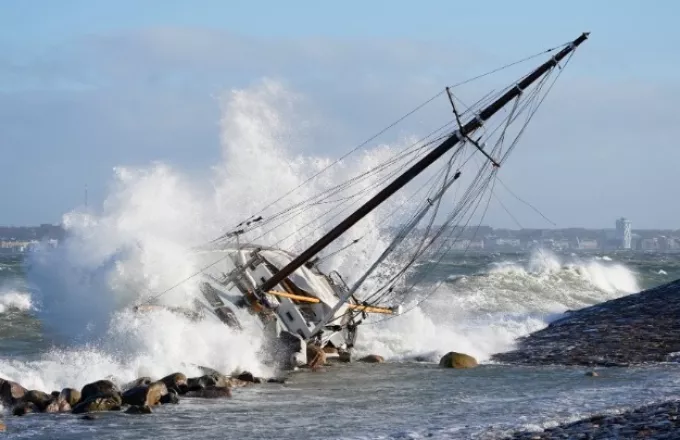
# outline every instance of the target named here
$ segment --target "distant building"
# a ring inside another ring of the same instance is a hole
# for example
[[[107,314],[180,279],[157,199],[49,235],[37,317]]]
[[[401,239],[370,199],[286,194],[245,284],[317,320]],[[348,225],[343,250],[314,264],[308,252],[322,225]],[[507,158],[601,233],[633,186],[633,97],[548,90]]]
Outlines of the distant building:
[[[632,225],[631,221],[625,218],[621,218],[616,221],[616,238],[619,243],[619,246],[623,249],[631,249],[632,235]]]

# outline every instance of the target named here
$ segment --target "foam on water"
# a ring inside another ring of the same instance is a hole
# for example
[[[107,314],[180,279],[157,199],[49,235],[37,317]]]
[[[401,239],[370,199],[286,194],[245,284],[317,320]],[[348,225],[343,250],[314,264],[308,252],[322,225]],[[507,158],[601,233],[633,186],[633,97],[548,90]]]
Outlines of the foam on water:
[[[296,98],[276,82],[266,81],[252,89],[236,91],[226,96],[222,124],[223,161],[208,172],[206,181],[195,181],[165,163],[138,168],[122,167],[115,169],[111,189],[101,208],[96,210],[74,210],[62,218],[68,237],[55,249],[41,249],[30,256],[27,266],[28,280],[36,290],[37,314],[47,338],[55,342],[54,349],[33,361],[0,360],[0,376],[16,380],[28,387],[49,391],[60,386],[81,386],[86,382],[111,375],[122,381],[142,375],[160,376],[178,370],[191,373],[191,364],[204,365],[227,372],[243,368],[262,375],[272,373],[261,362],[258,353],[262,339],[255,326],[248,326],[242,332],[234,333],[221,324],[193,323],[180,316],[160,312],[138,317],[128,311],[132,305],[172,288],[157,299],[162,305],[188,305],[198,289],[191,275],[200,270],[188,249],[213,238],[247,217],[276,196],[299,185],[329,163],[331,159],[299,156],[290,146],[289,128],[297,124],[289,119],[291,104]],[[353,229],[355,236],[344,237],[334,245],[341,248],[358,236],[365,238],[353,248],[351,255],[338,254],[325,263],[342,271],[350,280],[381,251],[378,219],[387,205],[364,220]],[[322,188],[345,181],[349,174],[369,169],[394,154],[393,148],[382,146],[340,164],[315,185],[297,192],[292,202],[305,199]],[[257,241],[265,245],[278,243],[291,249],[301,237],[309,244],[320,232],[309,235],[305,227],[327,208],[322,206],[304,213]],[[364,186],[369,188],[375,183],[369,179]]]
[[[0,314],[7,312],[5,311],[13,310],[26,311],[30,310],[33,306],[30,293],[7,289],[0,289]]]
[[[545,327],[549,322],[567,310],[588,306],[640,290],[634,273],[621,264],[593,259],[582,260],[574,256],[566,262],[554,254],[544,250],[538,250],[524,263],[506,262],[493,264],[487,271],[471,276],[456,276],[440,286],[425,302],[419,303],[428,291],[405,306],[405,310],[412,310],[401,316],[385,320],[377,318],[378,324],[362,326],[363,338],[359,348],[363,352],[376,352],[398,359],[420,356],[433,361],[447,351],[459,351],[471,354],[481,360],[488,359],[491,354],[511,349],[516,338]]]
[[[0,360],[0,376],[16,380],[25,386],[49,391],[64,386],[76,386],[111,375],[122,382],[141,375],[161,376],[178,370],[197,374],[196,363],[229,372],[239,368],[265,375],[271,372],[260,361],[261,336],[253,325],[236,334],[221,324],[195,323],[175,314],[160,312],[141,316],[130,313],[130,306],[172,288],[157,300],[166,305],[188,305],[197,291],[193,275],[200,269],[188,248],[213,238],[260,209],[264,203],[297,186],[331,162],[326,158],[301,156],[292,148],[290,128],[301,122],[288,120],[296,97],[275,82],[266,81],[255,88],[233,92],[226,98],[222,123],[223,161],[208,172],[206,181],[193,181],[176,169],[162,163],[140,168],[116,168],[112,188],[101,209],[94,211],[74,210],[63,217],[68,236],[57,248],[34,252],[28,264],[28,279],[36,289],[34,302],[46,336],[55,342],[55,348],[33,361]],[[467,352],[481,359],[511,347],[515,338],[545,326],[555,314],[638,290],[634,275],[625,267],[606,260],[562,260],[546,252],[536,252],[529,261],[499,263],[476,275],[460,277],[443,284],[426,302],[418,303],[428,293],[428,287],[404,306],[410,313],[376,324],[384,317],[372,317],[360,330],[359,352],[375,352],[396,360],[421,355],[436,360],[441,353],[452,350]],[[336,250],[363,236],[348,252],[338,253],[324,263],[326,268],[338,269],[350,283],[377,257],[387,243],[378,226],[383,215],[403,200],[396,200],[375,211],[334,244]],[[395,149],[383,145],[337,165],[315,184],[301,189],[287,203],[297,202],[393,156]],[[328,208],[321,205],[298,216],[257,240],[264,245],[279,243],[287,249],[298,249],[321,234],[306,227]],[[376,181],[366,180],[364,188],[371,188]],[[273,210],[285,207],[280,202]]]

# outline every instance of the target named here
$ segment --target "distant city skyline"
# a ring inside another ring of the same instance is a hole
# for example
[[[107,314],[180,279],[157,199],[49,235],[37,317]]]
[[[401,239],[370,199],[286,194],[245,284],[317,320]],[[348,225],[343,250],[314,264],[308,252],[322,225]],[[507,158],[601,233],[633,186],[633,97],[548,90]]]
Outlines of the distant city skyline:
[[[680,13],[680,3],[660,0],[651,7],[640,1],[599,2],[573,0],[567,8],[534,0],[492,0],[481,5],[439,0],[376,2],[345,1],[341,4],[306,1],[221,2],[216,0],[168,3],[159,0],[106,2],[25,0],[0,4],[0,148],[3,167],[0,171],[0,224],[58,223],[64,213],[83,207],[86,184],[90,209],[96,214],[107,200],[116,199],[116,171],[150,169],[160,162],[198,188],[209,190],[217,173],[215,167],[225,168],[224,142],[249,142],[270,127],[251,127],[252,138],[242,140],[224,127],[225,105],[248,94],[259,99],[265,84],[279,84],[284,98],[273,106],[287,122],[285,135],[275,139],[290,161],[299,157],[336,158],[429,97],[452,84],[573,39],[583,31],[593,31],[589,39],[570,62],[500,175],[513,192],[536,207],[559,226],[606,227],[622,215],[641,228],[677,228],[680,211],[676,199],[674,178],[680,158],[675,142],[680,136],[680,83],[680,62],[672,55],[680,44],[680,31],[675,22]],[[506,205],[524,227],[549,227],[548,221],[510,197]],[[513,227],[514,221],[494,201],[484,222],[499,227]],[[485,84],[493,88],[524,74],[530,63]],[[396,145],[406,136],[423,133],[415,129],[384,140]],[[488,88],[466,89],[471,98],[483,96]],[[444,105],[421,119],[450,112]],[[259,110],[254,100],[246,110]]]

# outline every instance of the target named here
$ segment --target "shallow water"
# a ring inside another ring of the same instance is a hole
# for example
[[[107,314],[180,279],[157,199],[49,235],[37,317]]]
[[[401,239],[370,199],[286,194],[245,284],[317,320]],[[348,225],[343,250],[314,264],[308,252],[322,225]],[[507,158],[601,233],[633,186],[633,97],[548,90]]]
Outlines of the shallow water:
[[[330,366],[323,372],[296,372],[285,386],[271,384],[235,390],[233,398],[228,400],[183,399],[179,405],[159,407],[151,416],[136,416],[119,413],[99,414],[97,420],[87,421],[71,415],[35,415],[7,419],[7,438],[16,439],[40,438],[69,439],[109,438],[114,439],[155,438],[174,439],[191,438],[214,439],[232,438],[249,439],[350,439],[499,438],[510,429],[525,428],[533,429],[607,410],[622,410],[633,405],[641,405],[661,399],[680,396],[679,369],[676,365],[600,370],[601,377],[585,377],[583,368],[540,368],[485,365],[469,370],[444,370],[432,364],[394,363],[375,365],[356,364]]]
[[[515,338],[544,326],[567,309],[587,306],[679,277],[679,256],[589,255],[559,255],[545,252],[530,254],[449,255],[436,272],[428,272],[427,283],[445,282],[436,293],[409,313],[386,322],[363,327],[357,355],[373,352],[387,357],[388,363],[377,365],[358,364],[330,366],[322,372],[296,372],[285,386],[270,384],[235,390],[232,400],[183,399],[179,405],[157,408],[151,416],[135,416],[118,413],[101,414],[95,421],[83,421],[77,416],[40,414],[19,418],[6,415],[7,438],[35,439],[138,438],[348,439],[499,438],[511,430],[540,428],[604,411],[616,411],[680,395],[679,366],[670,364],[636,368],[600,370],[601,377],[586,377],[584,368],[550,367],[521,367],[485,364],[470,370],[442,370],[435,364],[441,354],[453,350],[471,353],[484,362],[492,352],[511,348]],[[111,376],[122,382],[144,374],[160,376],[177,370],[196,375],[186,364],[197,363],[227,371],[237,365],[259,372],[264,371],[251,340],[242,335],[228,334],[226,329],[201,328],[166,313],[145,321],[113,308],[107,312],[103,337],[88,337],[87,328],[82,328],[79,340],[65,341],[57,335],[49,306],[70,292],[51,289],[49,284],[31,283],[27,261],[4,261],[0,275],[0,301],[5,309],[0,314],[0,376],[48,392],[63,386],[82,387],[86,382]],[[88,313],[88,297],[80,298],[84,303],[70,313]],[[409,362],[416,356],[425,357],[430,363]],[[47,304],[36,299],[55,294]],[[64,325],[69,324],[68,314],[60,315]],[[427,273],[427,264],[417,268]]]

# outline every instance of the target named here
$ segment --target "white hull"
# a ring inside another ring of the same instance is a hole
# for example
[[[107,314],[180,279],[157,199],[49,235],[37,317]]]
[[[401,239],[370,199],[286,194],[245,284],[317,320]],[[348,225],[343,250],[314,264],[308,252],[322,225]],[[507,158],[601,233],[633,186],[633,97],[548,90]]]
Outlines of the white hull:
[[[298,345],[294,350],[299,361],[306,362],[305,345],[311,343],[323,347],[330,345],[342,352],[350,350],[354,344],[356,335],[356,324],[349,308],[353,301],[342,305],[324,325],[324,320],[340,300],[342,293],[348,290],[339,276],[331,277],[310,266],[297,269],[293,274],[261,298],[257,298],[254,294],[258,286],[293,259],[292,255],[283,250],[246,245],[237,248],[197,250],[194,256],[199,267],[207,267],[200,276],[199,286],[201,293],[195,296],[199,312],[208,319],[216,319],[233,328],[240,329],[243,322],[255,315],[264,334],[273,341],[286,340]]]

